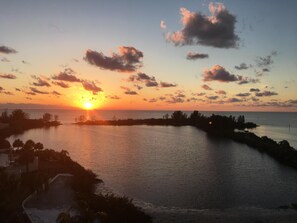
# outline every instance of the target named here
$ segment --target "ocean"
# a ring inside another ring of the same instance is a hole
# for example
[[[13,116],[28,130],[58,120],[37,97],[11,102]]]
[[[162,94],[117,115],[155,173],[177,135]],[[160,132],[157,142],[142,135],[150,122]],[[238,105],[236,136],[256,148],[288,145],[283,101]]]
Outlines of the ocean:
[[[133,198],[135,202],[150,213],[159,215],[161,209],[168,213],[188,213],[194,211],[201,215],[201,210],[230,210],[262,208],[272,208],[297,202],[297,171],[279,163],[270,157],[246,145],[237,143],[232,140],[212,137],[197,128],[189,126],[176,127],[172,126],[83,126],[73,125],[74,119],[80,115],[88,117],[96,116],[97,119],[112,119],[115,115],[116,119],[133,118],[160,118],[171,111],[110,111],[26,110],[32,118],[40,118],[45,111],[58,115],[63,125],[44,129],[35,129],[29,130],[19,135],[15,135],[8,138],[11,143],[18,138],[24,141],[31,139],[44,144],[45,148],[50,148],[59,151],[63,149],[69,151],[71,157],[86,168],[90,169],[106,182],[97,191],[108,191]],[[246,121],[254,122],[260,125],[254,132],[260,135],[266,135],[278,141],[284,139],[289,141],[291,145],[297,148],[297,113],[227,112],[202,112],[206,115],[217,114],[238,116],[244,114]]]

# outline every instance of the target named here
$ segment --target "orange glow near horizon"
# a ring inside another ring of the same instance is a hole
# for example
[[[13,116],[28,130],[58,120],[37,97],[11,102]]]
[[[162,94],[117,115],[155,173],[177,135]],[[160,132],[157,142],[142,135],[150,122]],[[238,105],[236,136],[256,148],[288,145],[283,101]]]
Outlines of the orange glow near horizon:
[[[88,101],[86,101],[86,103],[85,101],[83,105],[86,110],[90,110],[93,109],[93,105],[94,106],[92,102]]]

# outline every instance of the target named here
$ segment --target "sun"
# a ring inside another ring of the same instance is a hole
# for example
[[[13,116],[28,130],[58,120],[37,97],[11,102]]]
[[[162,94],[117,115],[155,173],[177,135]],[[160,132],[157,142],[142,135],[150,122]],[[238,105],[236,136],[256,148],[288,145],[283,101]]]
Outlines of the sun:
[[[83,102],[85,103],[83,104],[85,109],[90,110],[93,108],[93,103],[89,101],[85,101],[87,102]]]

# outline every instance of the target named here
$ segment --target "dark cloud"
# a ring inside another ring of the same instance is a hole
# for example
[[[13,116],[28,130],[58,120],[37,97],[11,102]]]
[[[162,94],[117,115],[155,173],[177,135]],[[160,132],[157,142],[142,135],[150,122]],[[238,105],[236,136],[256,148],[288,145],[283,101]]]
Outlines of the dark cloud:
[[[145,87],[157,87],[159,84],[155,81],[147,81],[145,85],[147,86]]]
[[[219,98],[219,96],[206,96],[207,99],[211,100],[215,100]]]
[[[162,96],[158,98],[160,99],[159,100],[163,101],[166,100],[166,97]]]
[[[171,87],[175,87],[178,85],[174,83],[162,82],[161,80],[160,85],[160,87],[164,88]]]
[[[271,71],[267,68],[264,68],[263,67],[262,72],[268,72]]]
[[[121,86],[121,87],[124,91],[125,89],[124,94],[131,95],[138,95],[138,93],[137,92],[130,89],[129,87]]]
[[[251,95],[250,93],[239,93],[237,94],[236,95],[236,96],[241,97],[247,97]]]
[[[69,84],[66,83],[62,81],[52,81],[53,84],[59,86],[63,88],[69,88],[70,87]]]
[[[132,85],[138,89],[136,90],[140,90],[144,88],[143,87],[139,85],[136,84]]]
[[[204,90],[214,90],[212,88],[205,84],[201,86]]]
[[[103,91],[100,87],[96,86],[95,82],[93,81],[83,81],[82,84],[85,90],[90,91],[94,94],[92,95],[97,95],[99,91],[100,92]]]
[[[236,98],[229,98],[225,101],[231,103],[241,102],[243,100]]]
[[[144,98],[143,100],[149,102],[150,103],[154,103],[158,101],[158,99],[154,98],[148,99]]]
[[[227,94],[226,91],[222,90],[219,90],[215,92],[218,94],[225,95]]]
[[[200,44],[200,45],[211,46],[221,48],[234,48],[238,46],[239,37],[235,33],[235,29],[236,17],[228,11],[222,3],[209,3],[209,10],[212,16],[207,16],[197,12],[191,12],[185,8],[181,8],[180,11],[182,17],[181,21],[183,25],[183,29],[179,31],[172,33],[167,33],[167,40],[174,43],[176,46]]]
[[[11,74],[0,74],[0,78],[11,79],[16,79],[17,77],[15,75]]]
[[[8,54],[17,53],[17,51],[12,48],[5,46],[0,46],[0,53]]]
[[[203,74],[203,81],[216,81],[228,83],[229,82],[238,82],[238,84],[256,83],[260,80],[247,77],[244,77],[240,75],[236,75],[232,74],[229,72],[223,67],[219,65],[215,65],[209,69],[206,69]]]
[[[33,82],[32,85],[41,87],[44,86],[49,87],[51,86],[45,78],[37,77],[36,75],[32,75],[32,78],[36,80],[38,82]]]
[[[52,79],[54,80],[70,82],[81,82],[80,78],[79,80],[74,74],[76,73],[70,68],[66,68],[66,69],[58,74],[53,76]]]
[[[11,61],[4,57],[0,60],[3,62],[9,62]]]
[[[8,96],[14,95],[12,92],[8,91],[4,91],[0,90],[0,94],[1,94],[10,95]]]
[[[181,98],[185,98],[187,96],[185,94],[181,93],[177,93],[175,97]]]
[[[183,98],[179,97],[171,96],[171,98],[165,101],[168,103],[173,104],[180,103],[184,103],[185,101]]]
[[[188,52],[190,53],[188,53],[186,58],[189,60],[204,59],[209,57],[209,56],[208,54],[198,53]]]
[[[238,81],[239,81],[238,83],[239,85],[251,83],[258,83],[259,81],[259,79],[249,78],[250,77],[245,77],[238,75]]]
[[[250,92],[260,92],[260,89],[256,88],[250,88]]]
[[[258,97],[262,97],[273,96],[278,95],[278,93],[271,91],[264,91],[262,92],[257,92],[255,95]]]
[[[212,81],[229,82],[238,81],[238,77],[233,74],[230,74],[227,70],[226,72],[225,68],[219,65],[214,65],[212,68],[208,69],[205,70],[203,74],[204,79],[202,80],[207,81]]]
[[[60,93],[56,91],[52,91],[52,94],[56,96],[61,96],[63,94],[60,94]]]
[[[139,73],[135,75],[131,75],[128,79],[128,81],[133,82],[145,83],[145,86],[148,87],[157,87],[159,85],[156,80],[154,76],[150,76],[144,73]]]
[[[115,100],[119,100],[121,98],[116,95],[109,95],[111,96],[106,96],[106,98]]]
[[[84,60],[88,62],[90,64],[102,68],[100,69],[105,69],[114,71],[125,72],[131,72],[135,71],[139,68],[143,66],[142,65],[141,59],[143,58],[143,53],[135,48],[133,47],[121,46],[119,47],[118,48],[118,54],[114,53],[110,57],[106,56],[101,52],[94,51],[90,50],[87,50]]]
[[[204,92],[200,92],[202,93],[194,93],[191,95],[198,96],[203,96],[207,94]],[[203,86],[205,86],[204,84]],[[206,86],[207,86],[207,85],[206,84]]]
[[[33,95],[38,94],[49,94],[49,92],[43,91],[41,91],[33,87],[30,87],[31,92],[36,94]]]
[[[236,66],[235,65],[235,69],[240,70],[245,70],[249,68],[249,66],[245,63],[241,63],[240,65]]]

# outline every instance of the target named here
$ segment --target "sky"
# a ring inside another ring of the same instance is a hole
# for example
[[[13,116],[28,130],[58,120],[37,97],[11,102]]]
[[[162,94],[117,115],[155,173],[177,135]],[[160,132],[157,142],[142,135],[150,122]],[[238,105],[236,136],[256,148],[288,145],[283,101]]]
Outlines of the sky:
[[[181,1],[176,0],[150,1],[128,0],[117,1],[109,0],[54,0],[50,1],[30,0],[25,1],[3,0],[0,5],[0,108],[69,108],[92,109],[159,110],[244,111],[297,111],[297,0],[265,0],[261,1],[229,0],[218,2],[202,0]]]

